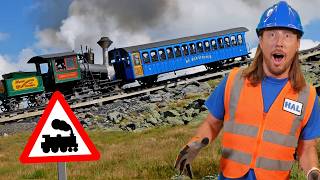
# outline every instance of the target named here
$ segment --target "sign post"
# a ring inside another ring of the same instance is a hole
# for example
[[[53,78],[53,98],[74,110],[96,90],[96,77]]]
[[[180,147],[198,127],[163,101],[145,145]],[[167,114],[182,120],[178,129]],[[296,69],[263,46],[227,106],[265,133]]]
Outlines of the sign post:
[[[66,180],[66,162],[77,161],[86,161],[97,160],[101,157],[99,153],[92,142],[77,118],[74,114],[61,93],[57,91],[52,96],[37,125],[20,157],[20,161],[23,163],[35,163],[58,162],[58,174],[59,180]]]
[[[67,180],[66,164],[65,162],[64,162],[58,162],[58,180]]]

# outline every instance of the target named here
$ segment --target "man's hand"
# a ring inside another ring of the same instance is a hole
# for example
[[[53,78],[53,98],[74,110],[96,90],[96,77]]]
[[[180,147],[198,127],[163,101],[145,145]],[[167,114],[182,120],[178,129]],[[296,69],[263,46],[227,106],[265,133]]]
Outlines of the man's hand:
[[[307,175],[307,179],[310,180],[320,180],[320,170],[316,168],[314,168],[310,170]]]
[[[180,152],[177,158],[175,164],[175,168],[180,172],[180,176],[182,173],[188,176],[192,179],[193,177],[192,169],[191,164],[193,160],[197,155],[201,149],[207,145],[208,145],[209,141],[209,138],[206,137],[202,139],[201,142],[195,141],[190,143],[183,148]]]

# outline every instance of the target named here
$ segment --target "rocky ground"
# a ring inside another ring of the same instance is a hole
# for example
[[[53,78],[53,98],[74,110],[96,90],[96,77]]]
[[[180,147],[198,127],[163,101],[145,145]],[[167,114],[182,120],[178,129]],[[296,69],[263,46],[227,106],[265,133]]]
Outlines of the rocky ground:
[[[302,68],[305,75],[305,77],[306,81],[315,85],[316,84],[320,84],[320,61],[316,61],[318,62],[306,62],[302,64]]]
[[[185,85],[179,85],[175,87],[156,91],[146,95],[135,97],[129,99],[117,100],[112,103],[77,109],[74,112],[83,126],[89,129],[102,129],[120,131],[138,131],[149,128],[168,125],[170,126],[187,124],[195,119],[196,116],[200,113],[207,110],[204,104],[205,100],[215,86],[220,80],[219,79],[201,83],[195,81]],[[38,118],[27,120],[28,121],[9,123],[4,125],[0,125],[0,135],[5,136],[19,132],[32,130],[36,125],[39,118]]]

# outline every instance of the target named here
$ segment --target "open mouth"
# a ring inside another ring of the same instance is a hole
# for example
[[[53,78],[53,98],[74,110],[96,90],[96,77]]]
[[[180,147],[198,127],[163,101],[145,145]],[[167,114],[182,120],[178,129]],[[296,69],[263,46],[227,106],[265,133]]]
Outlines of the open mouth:
[[[273,54],[272,55],[273,59],[276,64],[277,64],[281,63],[285,56],[284,54],[280,53],[275,53]]]

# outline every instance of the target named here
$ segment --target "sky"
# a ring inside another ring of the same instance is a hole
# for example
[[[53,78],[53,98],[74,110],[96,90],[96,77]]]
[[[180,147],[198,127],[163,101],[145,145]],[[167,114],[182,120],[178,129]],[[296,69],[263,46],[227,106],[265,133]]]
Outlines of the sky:
[[[255,30],[261,15],[266,9],[278,1],[269,0],[196,0],[91,0],[6,0],[1,1],[0,14],[0,75],[15,71],[34,71],[34,65],[27,65],[26,62],[32,57],[36,55],[69,51],[80,52],[80,45],[91,47],[95,53],[95,62],[102,63],[102,51],[96,42],[103,36],[108,36],[113,42],[110,48],[129,46],[170,39],[218,31],[236,27],[245,27],[249,29],[246,37],[249,49],[255,49],[258,41]],[[320,38],[318,34],[320,27],[320,14],[318,8],[320,4],[320,0],[310,0],[306,1],[296,0],[287,0],[290,5],[299,12],[305,33],[301,42],[301,50],[313,47],[320,43]]]

